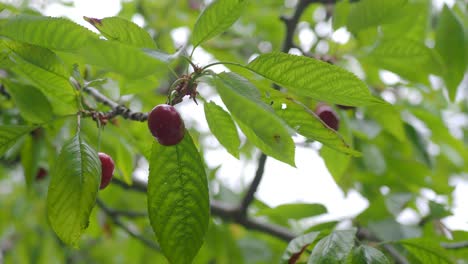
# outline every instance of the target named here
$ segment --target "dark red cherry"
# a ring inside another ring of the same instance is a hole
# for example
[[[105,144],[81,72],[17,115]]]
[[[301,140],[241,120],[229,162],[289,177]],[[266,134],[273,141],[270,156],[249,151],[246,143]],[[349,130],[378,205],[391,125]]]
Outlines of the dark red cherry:
[[[329,127],[336,131],[338,130],[339,126],[339,119],[337,113],[328,105],[323,103],[319,103],[316,108],[315,110],[315,114]]]
[[[166,104],[162,104],[155,107],[151,111],[148,116],[148,125],[149,129],[152,134],[161,145],[170,146],[177,144],[183,139],[185,132],[185,126],[183,121],[180,115],[174,107]]]
[[[36,175],[36,180],[41,180],[45,178],[48,174],[47,170],[42,167],[41,166],[38,170],[38,171]]]
[[[110,182],[113,176],[114,167],[115,167],[113,159],[108,155],[104,153],[100,152],[99,151],[98,155],[101,162],[102,171],[100,189],[104,189]]]

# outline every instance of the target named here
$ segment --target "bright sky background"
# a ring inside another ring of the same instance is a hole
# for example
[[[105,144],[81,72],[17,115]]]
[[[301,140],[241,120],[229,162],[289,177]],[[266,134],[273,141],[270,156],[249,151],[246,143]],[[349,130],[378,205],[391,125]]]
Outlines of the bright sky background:
[[[368,202],[355,191],[351,191],[346,197],[340,189],[336,186],[323,161],[316,150],[310,148],[296,147],[296,168],[269,158],[266,165],[265,176],[258,190],[257,197],[271,206],[287,203],[298,202],[323,203],[328,209],[329,215],[315,220],[322,221],[336,219],[343,219],[355,216],[367,207]],[[75,7],[66,7],[56,3],[45,5],[45,15],[56,16],[65,16],[93,30],[82,18],[84,16],[100,18],[116,15],[120,9],[120,0],[75,0]],[[205,159],[211,167],[223,164],[218,174],[220,178],[230,186],[238,189],[247,186],[251,180],[256,170],[256,164],[248,163],[244,160],[239,161],[231,156],[225,150],[206,150]],[[454,216],[445,219],[445,223],[451,228],[468,230],[468,203],[462,201],[468,201],[468,185],[466,181],[456,180],[452,182],[456,186]],[[187,124],[191,124],[204,131],[209,131],[204,117],[203,107],[190,103],[184,103],[178,106]],[[415,212],[406,209],[398,219],[403,222],[410,223],[415,221]],[[333,40],[342,41],[350,36],[344,28],[333,34]],[[196,62],[203,63],[210,59],[207,55],[200,51],[195,54]],[[309,45],[315,38],[309,34],[301,34],[300,38],[304,45]],[[433,0],[435,7],[439,10],[445,2],[452,7],[454,0]],[[388,82],[395,82],[395,75],[388,72],[382,72]],[[423,193],[429,199],[438,199],[433,192],[429,191]],[[207,139],[209,144],[215,146],[220,144],[213,138]],[[177,34],[183,36],[188,29],[179,29]],[[142,20],[135,16],[134,22],[141,24]],[[218,102],[220,98],[209,98]],[[421,206],[423,211],[428,209]],[[183,112],[191,114],[185,116]],[[323,47],[325,52],[327,47]]]

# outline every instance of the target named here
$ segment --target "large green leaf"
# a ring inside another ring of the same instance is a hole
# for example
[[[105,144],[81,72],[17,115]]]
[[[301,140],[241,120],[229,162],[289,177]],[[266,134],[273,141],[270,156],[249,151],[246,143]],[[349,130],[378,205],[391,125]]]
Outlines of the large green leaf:
[[[356,230],[345,230],[341,231],[336,231],[325,237],[320,240],[315,246],[308,260],[307,264],[326,264],[343,263],[346,259],[349,253],[353,247],[355,238]]]
[[[36,128],[35,126],[30,126],[10,125],[4,125],[0,126],[0,156],[4,156],[2,155],[9,149],[24,135],[30,132]]]
[[[155,233],[163,253],[171,263],[190,264],[202,245],[208,226],[210,211],[208,187],[204,164],[190,136],[187,131],[184,138],[179,144],[172,146],[163,146],[154,141],[150,161],[148,188],[148,208],[151,225]]]
[[[200,16],[195,24],[192,35],[192,43],[195,47],[199,45],[203,42],[221,33],[226,30],[238,19],[242,12],[244,4],[248,1],[242,0],[216,0],[205,9]]]
[[[284,93],[279,92],[275,90],[270,89],[265,92],[264,101],[270,103],[276,114],[280,117],[292,128],[299,134],[309,139],[318,141],[340,152],[357,156],[359,156],[359,152],[353,149],[346,143],[341,135],[336,131],[330,128],[311,110],[308,107]]]
[[[440,66],[439,61],[433,56],[433,51],[420,42],[405,38],[398,38],[400,39],[383,40],[372,50],[366,59],[367,59],[378,67],[392,71],[411,81],[426,83],[428,82],[429,73],[440,73]]]
[[[250,141],[266,154],[294,166],[294,156],[295,146],[285,124],[280,118],[276,116],[271,108],[261,100],[259,91],[249,82],[240,76],[233,73],[221,73],[214,77],[214,84],[224,103],[235,119],[244,133]]]
[[[465,47],[464,31],[462,23],[458,19],[449,7],[444,6],[439,19],[436,32],[436,42],[435,49],[439,52],[446,67],[446,70],[443,75],[444,81],[448,89],[449,95],[451,100],[455,100],[457,89],[464,76],[466,67],[466,60]]]
[[[276,52],[261,55],[247,65],[249,69],[259,74],[288,89],[288,91],[295,94],[312,98],[319,101],[324,101],[343,105],[356,106],[369,105],[378,103],[382,103],[382,101],[372,96],[366,84],[360,80],[353,74],[341,68],[316,59],[302,56],[298,56]]]
[[[22,146],[21,155],[21,163],[23,167],[27,187],[30,188],[38,172],[41,150],[44,146],[44,138],[37,138],[33,136],[29,136],[25,141],[24,145]]]
[[[49,221],[54,231],[63,242],[69,245],[76,245],[85,229],[88,227],[90,214],[94,206],[99,188],[101,177],[101,164],[97,152],[92,148],[78,135],[77,135],[64,144],[52,172],[47,198],[47,209]]]
[[[275,218],[283,218],[299,220],[300,219],[311,217],[327,213],[327,210],[325,206],[321,204],[299,203],[295,203],[293,204],[285,204],[272,208],[266,208],[258,211],[257,215],[270,217]]]
[[[41,123],[45,123],[51,120],[52,116],[52,108],[49,102],[45,96],[39,90],[32,86],[27,85],[23,85],[17,82],[4,80],[4,81],[18,108],[23,118],[30,122],[39,124]]]
[[[348,259],[348,263],[353,264],[389,264],[391,263],[387,257],[380,251],[375,248],[369,246],[363,245],[361,245],[353,250],[349,256]]]
[[[114,40],[122,43],[141,48],[149,48],[153,49],[156,48],[156,44],[148,33],[143,29],[134,23],[125,19],[118,17],[109,17],[101,19],[85,17],[83,18],[101,32],[100,33],[110,40]]]
[[[446,263],[449,264],[453,263],[446,255],[445,250],[432,240],[425,239],[419,238],[410,239],[401,240],[397,242],[402,245],[412,254],[424,264],[442,264]]]
[[[361,0],[353,5],[348,17],[348,28],[351,32],[356,33],[359,31],[367,28],[389,23],[399,18],[399,14],[400,10],[404,7],[408,0],[381,0],[377,1],[373,0]]]
[[[65,51],[75,51],[83,47],[88,38],[95,38],[98,36],[85,28],[65,18],[56,18],[41,16],[23,15],[19,15],[8,19],[8,21],[0,27],[0,36],[5,36],[12,39],[36,45],[47,48]]]
[[[229,153],[233,155],[234,157],[239,158],[239,152],[240,142],[238,133],[237,129],[230,115],[219,106],[212,102],[208,102],[204,104],[204,109],[207,122],[210,129],[213,134],[218,140],[226,149]]]
[[[312,233],[305,234],[295,238],[291,241],[289,243],[287,248],[282,257],[281,262],[283,264],[295,264],[300,258],[305,249],[317,239],[320,233],[321,232],[310,232]]]
[[[402,119],[399,111],[395,107],[388,105],[390,106],[374,106],[368,107],[366,113],[372,118],[378,122],[386,131],[392,135],[397,139],[402,142],[406,141],[406,136],[404,128]]]
[[[26,79],[35,86],[48,98],[55,113],[59,115],[63,115],[76,113],[77,109],[76,94],[75,89],[69,81],[70,74],[66,70],[64,64],[56,54],[45,48],[13,41],[7,41],[6,44],[11,51],[10,59],[15,63],[10,69],[20,76]]]
[[[97,65],[125,76],[132,79],[136,79],[144,77],[167,67],[163,61],[157,59],[153,56],[148,55],[141,49],[112,40],[89,39],[86,46],[81,49],[79,53],[85,58],[88,64]]]
[[[426,39],[427,33],[429,26],[429,20],[431,13],[431,3],[428,1],[421,1],[417,2],[411,2],[404,6],[399,13],[398,19],[389,24],[386,24],[381,27],[382,32],[384,37],[388,39],[405,37],[405,38],[414,40],[422,42]]]

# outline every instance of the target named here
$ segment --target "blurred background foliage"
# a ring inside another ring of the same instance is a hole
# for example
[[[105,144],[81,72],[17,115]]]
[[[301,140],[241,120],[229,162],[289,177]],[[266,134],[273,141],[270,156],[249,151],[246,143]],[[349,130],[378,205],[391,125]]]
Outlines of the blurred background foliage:
[[[250,213],[268,221],[302,233],[315,230],[332,230],[336,227],[365,226],[381,240],[396,240],[422,236],[434,242],[467,241],[467,230],[453,230],[445,225],[443,219],[452,214],[454,189],[457,183],[466,182],[468,167],[468,86],[466,70],[468,59],[468,19],[466,2],[462,0],[453,1],[452,7],[435,8],[435,0],[395,1],[380,13],[368,14],[373,18],[366,18],[356,7],[360,4],[341,1],[334,5],[311,4],[303,14],[294,37],[295,47],[289,52],[326,60],[354,72],[366,82],[374,94],[393,104],[394,109],[370,107],[353,109],[335,108],[340,116],[340,134],[364,155],[358,159],[296,137],[296,142],[317,149],[338,186],[346,193],[354,189],[369,201],[369,207],[353,219],[339,219],[319,224],[306,220],[323,212],[296,213],[307,212],[308,204],[298,208],[272,208],[257,199],[253,204]],[[40,167],[48,172],[62,143],[74,129],[73,121],[65,118],[49,123],[45,129],[36,130],[18,142],[0,160],[0,262],[9,263],[149,263],[166,263],[163,256],[130,236],[105,212],[95,209],[90,220],[90,226],[77,249],[67,248],[55,237],[47,223],[45,201],[49,178],[35,179]],[[251,1],[238,21],[228,31],[204,44],[194,58],[245,63],[256,55],[281,49],[286,31],[280,16],[291,16],[297,1],[272,0],[268,1]],[[136,0],[122,2],[118,16],[140,23],[151,35],[160,49],[171,54],[185,44],[186,37],[206,3],[201,0]],[[268,235],[246,230],[242,226],[213,217],[205,243],[194,263],[277,263],[288,243]],[[116,160],[116,177],[128,183],[140,175],[149,154],[151,138],[144,123],[130,121],[119,118],[113,124],[106,126],[100,148]],[[167,89],[174,80],[169,69],[163,69],[155,75],[135,80],[94,67],[86,67],[86,80],[109,79],[99,86],[105,94],[137,111],[148,111],[156,104],[165,102]],[[146,195],[114,185],[98,194],[109,207],[146,213]],[[50,4],[73,6],[73,2],[51,1],[8,1],[0,4],[0,17],[4,18],[20,13],[38,14]],[[15,101],[16,92],[12,99],[0,95],[0,124],[17,124],[34,123]],[[216,176],[218,168],[206,168],[210,176],[212,198],[230,203],[238,202],[243,191],[231,188]],[[120,216],[120,223],[148,239],[154,239],[148,219]],[[191,133],[203,150],[213,148],[206,139],[210,134],[196,129],[199,121],[189,119],[187,127],[192,128]],[[98,142],[98,133],[94,121],[83,119],[82,130],[90,142]],[[460,263],[468,263],[468,249],[458,249],[445,252]],[[244,139],[241,151],[243,160],[253,160],[258,152]],[[181,59],[172,65],[175,72],[183,72],[188,65]],[[213,96],[213,91],[207,87],[199,90],[206,99]],[[412,222],[401,221],[402,212],[412,213]],[[61,54],[65,63],[72,68],[66,54]],[[99,109],[106,109],[95,102],[89,102]],[[317,102],[309,101],[311,109]]]

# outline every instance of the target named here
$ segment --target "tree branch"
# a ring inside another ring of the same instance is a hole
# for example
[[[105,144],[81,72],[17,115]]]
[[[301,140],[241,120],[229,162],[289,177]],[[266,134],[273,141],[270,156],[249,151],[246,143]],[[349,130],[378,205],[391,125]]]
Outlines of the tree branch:
[[[283,43],[282,47],[282,51],[287,53],[290,49],[294,47],[293,40],[297,25],[303,13],[309,5],[313,3],[324,2],[329,2],[331,1],[305,0],[300,0],[296,7],[294,12],[292,16],[288,18],[288,17],[281,16],[280,19],[285,23],[286,29],[286,34]]]
[[[131,236],[138,240],[148,247],[158,251],[160,251],[160,250],[159,246],[152,241],[135,232],[132,230],[120,220],[119,215],[116,211],[108,207],[99,199],[97,199],[96,202],[99,207],[109,216],[114,223]]]
[[[409,262],[393,245],[389,244],[382,244],[382,246],[393,258],[396,264],[409,264]],[[366,240],[379,243],[382,242],[379,238],[374,235],[371,231],[365,228],[361,227],[359,227],[356,235],[359,240]]]
[[[6,90],[3,84],[0,84],[0,94],[4,96],[7,100],[11,99],[11,95]]]
[[[127,119],[143,122],[147,120],[148,116],[147,113],[138,112],[134,112],[122,105],[120,105],[107,97],[101,93],[96,89],[92,87],[84,87],[82,90],[94,97],[97,101],[109,106],[112,110],[106,114],[109,119],[119,115]]]
[[[256,219],[252,219],[245,215],[241,214],[239,206],[234,206],[220,201],[212,200],[210,204],[211,213],[216,216],[220,217],[222,219],[228,221],[232,221],[243,226],[248,229],[259,231],[274,236],[287,242],[293,239],[297,235],[292,232],[280,226],[270,224]],[[114,178],[111,182],[123,188],[145,193],[147,189],[147,185],[139,180],[134,180],[132,185],[128,185],[124,182]]]
[[[249,206],[254,199],[254,196],[257,190],[263,176],[264,172],[265,165],[267,157],[263,152],[260,156],[258,163],[257,171],[256,172],[253,180],[249,187],[247,192],[240,204],[239,209],[241,215],[245,217],[247,214],[247,210]]]

